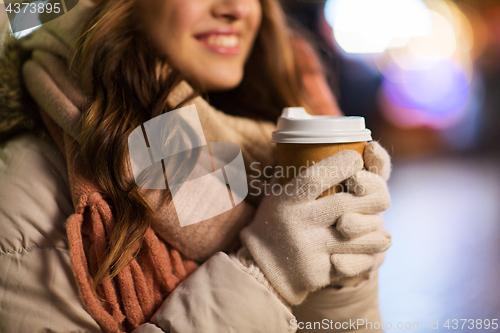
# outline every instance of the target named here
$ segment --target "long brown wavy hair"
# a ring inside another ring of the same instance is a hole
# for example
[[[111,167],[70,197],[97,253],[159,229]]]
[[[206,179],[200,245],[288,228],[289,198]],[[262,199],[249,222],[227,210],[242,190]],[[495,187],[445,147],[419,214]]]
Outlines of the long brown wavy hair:
[[[157,52],[135,23],[135,14],[139,0],[106,0],[96,8],[75,48],[73,64],[81,79],[85,93],[91,104],[82,114],[81,151],[82,158],[112,208],[116,223],[105,259],[94,279],[94,287],[100,284],[107,270],[112,278],[126,266],[136,253],[146,231],[156,217],[154,212],[140,193],[136,184],[125,176],[125,168],[128,157],[127,140],[132,130],[146,121],[171,110],[167,104],[167,97],[173,88],[183,80],[182,74],[169,64],[168,57]],[[276,121],[283,107],[290,106],[307,106],[308,102],[303,90],[293,54],[292,41],[294,34],[287,24],[285,16],[277,0],[261,0],[262,12],[262,21],[253,49],[245,67],[244,77],[240,85],[232,90],[210,94],[197,90],[197,94],[201,94],[214,106],[226,112],[247,117]]]

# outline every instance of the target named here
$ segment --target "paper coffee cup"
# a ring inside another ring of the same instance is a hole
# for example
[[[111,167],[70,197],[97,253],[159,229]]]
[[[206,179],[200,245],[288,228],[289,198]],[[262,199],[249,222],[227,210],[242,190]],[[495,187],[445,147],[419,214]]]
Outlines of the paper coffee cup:
[[[365,122],[363,117],[323,116],[309,115],[303,107],[294,107],[284,109],[277,123],[277,129],[272,135],[272,140],[277,146],[277,165],[282,168],[281,184],[285,184],[296,176],[305,167],[309,167],[325,158],[343,150],[354,150],[362,155],[367,141],[371,141],[371,131],[365,128]],[[337,186],[324,192],[320,197],[342,191],[342,186]]]

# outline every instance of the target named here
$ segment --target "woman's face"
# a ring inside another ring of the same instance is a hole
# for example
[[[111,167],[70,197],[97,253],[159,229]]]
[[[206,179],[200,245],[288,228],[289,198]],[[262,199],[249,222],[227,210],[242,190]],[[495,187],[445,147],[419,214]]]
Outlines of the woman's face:
[[[245,63],[250,53],[261,22],[261,9],[260,0],[141,0],[137,2],[140,7],[139,16],[140,24],[155,46],[163,53],[168,56],[171,61],[189,81],[193,81],[201,85],[202,89],[209,91],[221,90],[233,88],[241,82]]]

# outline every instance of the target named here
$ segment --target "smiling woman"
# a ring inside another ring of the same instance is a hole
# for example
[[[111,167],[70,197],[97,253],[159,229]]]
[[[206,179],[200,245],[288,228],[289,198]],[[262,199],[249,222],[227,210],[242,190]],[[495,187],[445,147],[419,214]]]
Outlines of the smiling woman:
[[[195,82],[205,90],[216,90],[234,88],[243,79],[243,69],[251,50],[259,29],[262,17],[262,10],[259,0],[232,1],[204,0],[185,1],[181,0],[164,1],[146,0],[139,5],[144,9],[139,11],[139,21],[155,46],[163,53],[169,55],[172,64],[178,68],[186,77]]]
[[[295,308],[311,293],[317,291],[312,303],[321,306],[330,320],[364,318],[373,322],[380,321],[377,299],[377,268],[383,261],[382,253],[390,246],[390,235],[381,228],[379,213],[389,205],[386,184],[390,162],[387,153],[375,142],[365,148],[364,164],[372,170],[384,170],[383,176],[362,170],[363,158],[354,152],[333,155],[314,166],[332,171],[318,178],[302,174],[295,179],[308,188],[347,178],[371,190],[368,196],[359,198],[350,193],[310,202],[298,192],[290,197],[249,197],[225,213],[181,228],[170,190],[151,190],[138,187],[134,181],[127,148],[129,134],[153,118],[188,104],[194,104],[207,142],[230,142],[240,147],[246,170],[261,171],[274,165],[274,148],[270,137],[283,107],[304,106],[313,114],[340,114],[312,47],[288,26],[277,0],[80,0],[75,8],[19,40],[7,35],[0,60],[0,263],[0,332],[74,331],[107,332],[291,332]],[[175,201],[194,211],[213,202],[211,189],[200,188],[196,193],[176,192]],[[175,146],[174,136],[188,136],[189,125],[161,133],[164,144]],[[341,217],[348,233],[340,234],[333,225]],[[161,160],[162,170],[171,166],[169,158]],[[304,230],[320,237],[302,237]],[[308,321],[306,311],[301,311],[301,321]]]

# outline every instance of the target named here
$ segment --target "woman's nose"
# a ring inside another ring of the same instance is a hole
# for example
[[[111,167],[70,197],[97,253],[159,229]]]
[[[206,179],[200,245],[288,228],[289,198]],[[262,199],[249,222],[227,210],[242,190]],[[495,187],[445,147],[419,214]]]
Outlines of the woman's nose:
[[[252,3],[260,0],[217,0],[213,8],[213,12],[214,16],[218,18],[222,18],[228,21],[233,21],[240,20],[246,17],[250,12],[252,7]]]

